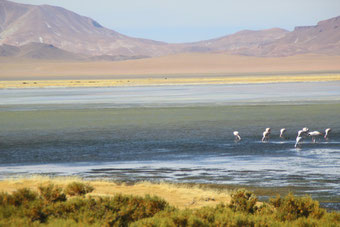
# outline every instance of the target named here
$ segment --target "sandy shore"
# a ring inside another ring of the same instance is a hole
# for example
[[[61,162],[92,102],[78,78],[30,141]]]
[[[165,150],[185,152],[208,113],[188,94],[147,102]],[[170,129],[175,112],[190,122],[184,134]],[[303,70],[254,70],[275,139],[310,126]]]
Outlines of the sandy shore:
[[[51,183],[63,187],[70,183],[75,181],[89,183],[96,189],[87,195],[92,196],[113,196],[117,194],[132,195],[139,196],[152,195],[160,197],[166,200],[171,205],[181,209],[188,208],[196,208],[206,206],[215,206],[222,202],[229,202],[231,198],[228,191],[221,192],[211,189],[201,189],[197,187],[188,187],[166,183],[151,183],[147,182],[137,183],[132,185],[122,184],[106,181],[84,181],[78,178],[72,177],[64,177],[52,178],[37,176],[31,178],[17,179],[11,179],[0,181],[0,191],[10,193],[18,189],[26,187],[36,191],[40,185],[47,185]]]
[[[257,83],[271,83],[294,82],[315,82],[336,81],[340,81],[340,74],[312,74],[310,75],[306,74],[304,75],[287,75],[265,76],[249,76],[227,77],[220,76],[218,77],[210,76],[212,77],[186,77],[166,78],[168,77],[160,78],[142,78],[120,79],[112,79],[84,80],[86,79],[78,80],[24,80],[4,81],[0,81],[0,88],[35,88],[58,87],[102,87],[125,86],[141,86],[164,85],[189,85],[212,84],[234,84]]]

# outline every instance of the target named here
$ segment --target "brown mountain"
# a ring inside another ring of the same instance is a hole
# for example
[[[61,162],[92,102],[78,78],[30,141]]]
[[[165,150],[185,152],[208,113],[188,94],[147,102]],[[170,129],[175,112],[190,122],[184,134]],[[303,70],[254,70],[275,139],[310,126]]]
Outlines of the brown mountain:
[[[249,55],[253,55],[251,51],[257,48],[262,45],[268,44],[274,42],[274,41],[284,37],[289,32],[286,30],[278,28],[272,28],[274,29],[261,30],[257,31],[247,30],[241,31],[234,34],[225,36],[215,39],[185,44],[180,44],[183,51],[192,52],[226,52],[232,54]]]
[[[154,56],[167,54],[170,50],[165,43],[150,40],[134,38],[129,37],[103,27],[95,21],[87,17],[82,16],[62,8],[46,5],[39,6],[15,3],[4,0],[0,0],[0,44],[6,44],[19,46],[34,42],[50,44],[56,47],[76,53],[95,55],[113,55],[136,56],[141,55]]]
[[[291,32],[278,28],[256,31],[250,31],[246,30],[220,38],[194,43],[190,45],[184,44],[189,52],[197,51],[198,52],[222,52],[232,54],[254,56],[262,56],[275,57],[290,56],[300,54],[321,54],[340,55],[340,16],[322,21],[314,26],[303,26],[297,27]]]
[[[214,39],[192,43],[172,44],[150,40],[129,37],[112,30],[103,27],[98,23],[90,18],[82,16],[62,8],[46,5],[31,5],[14,3],[6,0],[0,0],[0,46],[0,56],[9,56],[17,54],[23,50],[15,50],[15,46],[31,45],[37,48],[37,55],[25,55],[29,57],[34,56],[38,57],[41,52],[41,58],[48,57],[52,59],[70,55],[60,53],[61,49],[70,52],[80,54],[81,58],[85,55],[93,56],[89,60],[123,60],[127,59],[160,56],[187,52],[212,53],[224,53],[240,55],[273,57],[310,53],[340,55],[340,17],[334,18],[320,22],[314,26],[297,27],[291,32],[278,28],[256,31],[245,30],[229,35]],[[48,46],[40,46],[36,43],[50,44],[54,46],[48,50]],[[42,47],[47,49],[49,54],[42,55]],[[4,44],[11,45],[12,47],[2,45]]]
[[[36,43],[30,43],[20,46],[13,46],[5,44],[0,46],[0,57],[8,57],[26,59],[52,60],[85,60],[89,58],[87,56],[73,53],[57,48],[50,44]]]
[[[299,54],[312,53],[319,54],[323,54],[340,55],[340,16],[333,18],[327,20],[321,21],[315,26],[305,26],[297,27],[291,32],[287,33],[284,37],[273,42],[265,44],[259,47],[255,53],[254,51],[254,55],[271,56],[289,56]]]

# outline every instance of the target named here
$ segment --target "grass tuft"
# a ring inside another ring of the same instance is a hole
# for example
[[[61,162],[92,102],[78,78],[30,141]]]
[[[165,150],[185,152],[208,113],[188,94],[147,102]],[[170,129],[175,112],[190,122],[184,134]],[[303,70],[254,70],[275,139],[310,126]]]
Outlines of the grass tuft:
[[[68,195],[73,196],[83,196],[88,193],[92,192],[94,189],[94,187],[89,184],[85,184],[80,182],[73,182],[69,184],[68,184],[65,189],[65,193]]]

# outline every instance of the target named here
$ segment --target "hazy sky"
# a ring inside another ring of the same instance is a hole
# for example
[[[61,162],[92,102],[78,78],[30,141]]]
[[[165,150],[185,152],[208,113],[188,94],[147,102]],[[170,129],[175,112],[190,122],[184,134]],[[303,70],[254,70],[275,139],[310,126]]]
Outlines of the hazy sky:
[[[84,16],[90,17],[106,27],[130,36],[145,38],[169,42],[186,42],[195,41],[218,37],[236,32],[245,29],[251,29],[255,30],[276,27],[292,30],[294,26],[307,25],[314,25],[319,21],[340,15],[340,0],[11,0],[16,2],[32,4],[46,4],[60,6]]]

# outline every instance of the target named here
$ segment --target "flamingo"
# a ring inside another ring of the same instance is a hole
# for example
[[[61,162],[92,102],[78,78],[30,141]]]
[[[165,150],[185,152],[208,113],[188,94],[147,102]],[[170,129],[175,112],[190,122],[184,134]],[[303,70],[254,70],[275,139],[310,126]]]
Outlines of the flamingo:
[[[262,142],[267,141],[269,141],[269,137],[271,130],[270,128],[266,128],[264,132],[263,133]]]
[[[325,136],[324,137],[327,141],[328,139],[328,137],[329,133],[333,130],[331,128],[327,128],[325,131]]]
[[[296,138],[295,148],[299,147],[301,146],[299,146],[302,141],[303,141],[303,137],[307,136],[308,131],[309,133],[309,128],[305,127],[304,128],[298,131],[298,134]]]
[[[315,143],[316,141],[316,137],[318,136],[322,136],[322,133],[318,131],[311,131],[313,132],[309,132],[308,135],[312,137],[312,142]]]
[[[298,131],[298,136],[297,134],[298,137],[305,136],[306,136],[309,131],[310,130],[306,127],[302,128],[304,129]]]
[[[281,138],[285,139],[284,132],[285,134],[286,130],[287,129],[283,128],[280,130],[280,138]]]
[[[303,139],[303,137],[299,136],[297,136],[295,146],[295,148],[299,147],[301,146],[299,146]]]
[[[241,140],[241,138],[238,131],[234,131],[233,133],[235,137],[235,142],[237,142]]]

